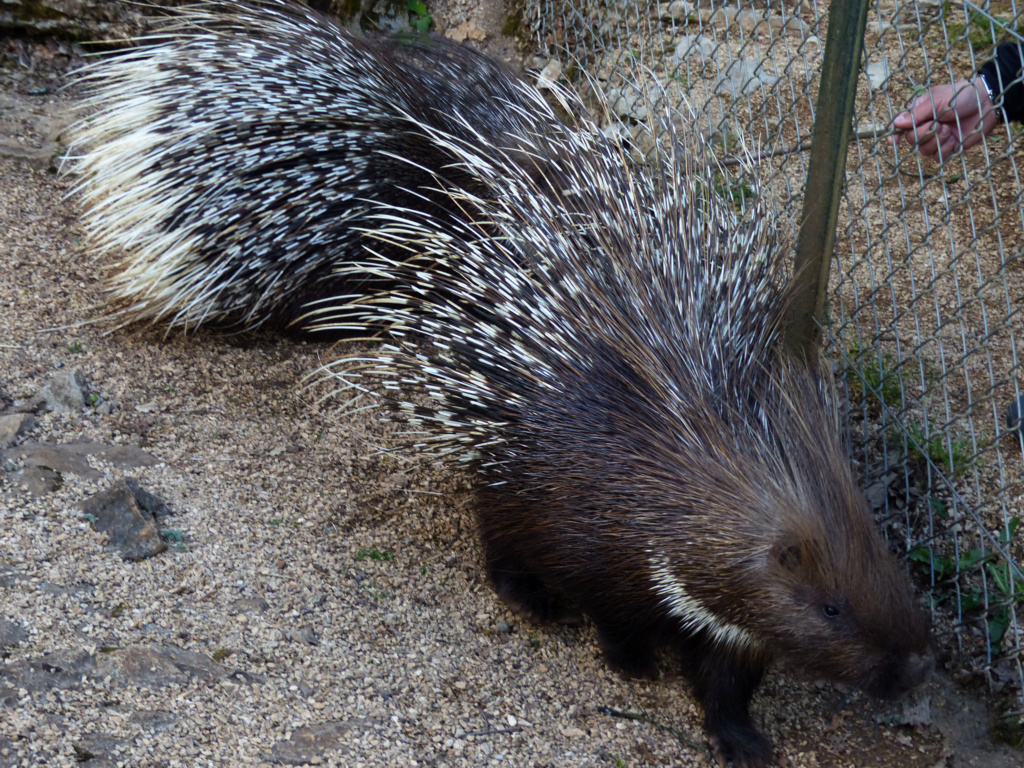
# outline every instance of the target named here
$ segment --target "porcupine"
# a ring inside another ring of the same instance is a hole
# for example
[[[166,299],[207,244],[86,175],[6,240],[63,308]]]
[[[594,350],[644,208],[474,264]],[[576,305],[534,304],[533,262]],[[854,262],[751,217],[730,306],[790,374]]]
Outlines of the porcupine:
[[[828,378],[787,352],[781,340],[789,292],[783,264],[788,248],[762,198],[741,215],[715,193],[715,167],[681,144],[670,119],[650,128],[656,159],[642,165],[582,112],[564,124],[536,89],[476,52],[437,40],[362,39],[306,8],[272,0],[257,4],[213,4],[190,9],[153,42],[90,71],[93,115],[77,141],[89,239],[97,252],[124,252],[113,279],[115,299],[132,318],[166,321],[171,326],[305,322],[319,328],[375,329],[385,343],[373,352],[345,357],[331,368],[340,389],[365,397],[367,378],[384,380],[382,406],[426,433],[423,443],[469,467],[490,579],[503,600],[531,621],[549,619],[556,594],[577,603],[594,622],[607,659],[629,674],[651,675],[661,643],[677,647],[705,710],[706,725],[718,761],[757,768],[771,761],[771,743],[753,724],[748,705],[768,663],[782,655],[809,672],[890,697],[921,683],[932,661],[926,616],[915,605],[908,582],[878,534],[846,461]]]

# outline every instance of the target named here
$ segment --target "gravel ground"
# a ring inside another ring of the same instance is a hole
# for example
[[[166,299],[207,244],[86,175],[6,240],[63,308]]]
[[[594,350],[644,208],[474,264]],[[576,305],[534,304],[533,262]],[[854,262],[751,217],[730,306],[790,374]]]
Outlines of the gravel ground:
[[[532,626],[507,610],[486,583],[463,477],[389,449],[388,429],[368,413],[339,419],[303,381],[333,350],[267,334],[168,336],[156,328],[113,329],[102,317],[102,269],[81,246],[76,204],[52,163],[73,93],[53,91],[60,75],[23,77],[16,65],[0,72],[0,414],[32,416],[0,466],[0,766],[211,766],[276,765],[395,766],[709,766],[698,706],[669,663],[658,682],[626,681],[604,665],[591,626]],[[776,742],[782,766],[1020,766],[1021,755],[996,748],[987,735],[991,717],[984,704],[940,673],[911,702],[880,703],[780,672],[771,675],[754,702],[755,716]],[[94,527],[82,503],[128,476],[169,506],[157,522],[169,548],[152,558],[127,562]],[[85,407],[58,414],[35,404],[46,384],[77,370],[89,396]],[[61,461],[32,462],[38,445],[64,446]]]

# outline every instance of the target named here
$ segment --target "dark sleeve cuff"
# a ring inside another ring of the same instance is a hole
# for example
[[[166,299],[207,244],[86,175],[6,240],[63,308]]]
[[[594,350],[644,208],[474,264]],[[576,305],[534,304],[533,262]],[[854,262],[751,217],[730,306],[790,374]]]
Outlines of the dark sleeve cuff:
[[[996,50],[995,56],[978,70],[991,92],[993,101],[1001,112],[1001,118],[1024,123],[1024,83],[1021,70],[1024,65],[1024,54],[1020,43],[1002,43]]]

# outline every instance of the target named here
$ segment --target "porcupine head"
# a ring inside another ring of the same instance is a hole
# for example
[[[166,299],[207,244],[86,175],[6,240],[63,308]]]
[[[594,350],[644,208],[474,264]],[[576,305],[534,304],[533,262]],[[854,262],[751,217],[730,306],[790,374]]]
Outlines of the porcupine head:
[[[723,620],[696,675],[704,697],[709,729],[720,759],[729,754],[737,764],[756,765],[771,749],[756,732],[747,730],[745,706],[730,714],[733,696],[740,705],[746,676],[759,676],[762,654],[776,654],[808,675],[855,686],[883,699],[898,696],[922,682],[933,665],[926,614],[915,604],[905,573],[884,546],[861,493],[853,481],[842,451],[812,433],[809,425],[791,411],[780,418],[795,421],[778,430],[790,444],[782,447],[788,469],[773,480],[751,471],[753,482],[744,486],[755,493],[732,512],[732,519],[741,533],[747,528],[751,542],[761,542],[744,563],[737,563],[738,580],[727,576],[716,592],[706,596],[708,609]],[[715,686],[733,685],[732,691],[715,693]],[[767,538],[755,528],[766,525]],[[729,555],[723,552],[721,562],[729,562]],[[717,659],[728,661],[723,671]],[[707,565],[713,572],[716,560]]]

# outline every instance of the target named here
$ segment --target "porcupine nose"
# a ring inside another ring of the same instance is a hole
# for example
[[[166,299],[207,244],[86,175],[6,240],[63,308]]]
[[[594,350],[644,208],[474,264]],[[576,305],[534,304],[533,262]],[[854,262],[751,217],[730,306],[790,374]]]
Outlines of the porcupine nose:
[[[930,675],[934,667],[935,658],[930,649],[923,652],[914,652],[909,654],[904,664],[897,669],[893,689],[895,695],[899,696],[924,683]]]

